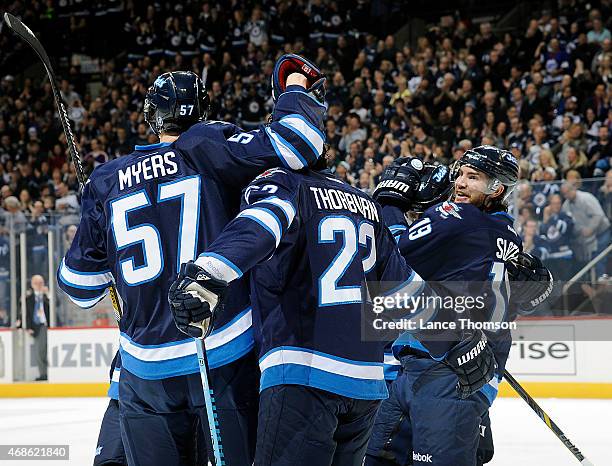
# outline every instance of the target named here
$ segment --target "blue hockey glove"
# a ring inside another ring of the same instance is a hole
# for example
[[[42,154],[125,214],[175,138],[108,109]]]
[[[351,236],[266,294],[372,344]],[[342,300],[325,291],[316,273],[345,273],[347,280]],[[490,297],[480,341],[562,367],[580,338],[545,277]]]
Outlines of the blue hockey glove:
[[[515,260],[506,263],[511,289],[510,297],[512,301],[520,305],[521,313],[529,313],[533,311],[551,295],[553,290],[553,278],[551,272],[544,266],[539,258],[528,253],[520,252]]]
[[[306,92],[310,93],[317,100],[321,103],[324,103],[326,78],[314,64],[303,57],[295,54],[285,54],[278,59],[275,65],[272,75],[272,96],[274,104],[279,97],[286,89],[286,81],[289,75],[293,73],[298,73],[304,75],[307,79],[307,87]]]
[[[492,349],[489,345],[485,334],[480,330],[476,330],[475,332],[467,334],[465,339],[452,348],[445,357],[444,361],[456,374],[458,378],[457,390],[460,398],[465,399],[482,388],[494,377],[497,366]]]
[[[380,181],[374,190],[373,195],[374,199],[382,205],[392,205],[398,207],[404,212],[411,210],[412,204],[415,194],[419,187],[422,172],[424,165],[422,161],[415,157],[402,157],[394,161],[391,165],[386,168],[381,176]]]
[[[209,335],[212,330],[215,315],[223,303],[228,284],[224,281],[214,278],[201,267],[191,261],[181,265],[179,274],[169,289],[168,298],[176,326],[184,333],[195,338],[204,338]]]

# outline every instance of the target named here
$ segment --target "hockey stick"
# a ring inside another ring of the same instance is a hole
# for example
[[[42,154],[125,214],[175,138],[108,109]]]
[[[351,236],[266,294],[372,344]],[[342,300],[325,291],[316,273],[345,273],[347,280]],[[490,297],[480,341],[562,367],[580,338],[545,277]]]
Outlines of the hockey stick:
[[[582,465],[587,466],[594,466],[566,436],[560,428],[552,421],[548,415],[526,391],[514,377],[506,370],[504,370],[503,377],[507,380],[510,385],[532,409],[545,423],[549,428]]]
[[[74,164],[81,192],[87,181],[76,145],[64,103],[58,88],[55,75],[49,58],[41,43],[29,28],[13,15],[5,12],[4,20],[8,27],[30,46],[40,58],[46,70],[57,106],[60,119],[66,139],[70,156]],[[204,341],[199,339],[196,344],[209,426],[216,466],[221,466],[225,465],[223,458],[219,426],[214,397],[209,383],[210,377]],[[122,313],[118,296],[115,286],[111,284],[109,291],[115,314],[116,321],[120,321]]]
[[[209,383],[210,377],[210,372],[206,355],[204,339],[195,339],[197,351],[199,367],[203,390],[208,422],[215,462],[215,466],[224,466],[225,464],[220,432],[218,416],[216,409],[214,395]]]
[[[87,181],[71,128],[64,102],[58,88],[55,75],[49,58],[45,50],[40,42],[31,30],[16,17],[9,13],[4,13],[4,20],[8,27],[34,50],[42,62],[46,70],[47,74],[58,110],[59,116],[67,142],[70,157],[74,165],[80,190],[82,191]],[[117,291],[113,283],[109,288],[109,292],[115,315],[117,322],[121,320],[122,312]]]

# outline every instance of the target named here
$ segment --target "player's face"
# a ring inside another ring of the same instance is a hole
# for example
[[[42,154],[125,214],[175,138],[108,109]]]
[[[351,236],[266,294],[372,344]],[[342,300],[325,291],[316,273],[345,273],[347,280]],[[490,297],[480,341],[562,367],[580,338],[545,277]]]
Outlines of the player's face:
[[[482,206],[487,196],[485,193],[487,189],[488,181],[489,181],[487,175],[468,166],[464,165],[459,168],[459,172],[456,178],[454,186],[454,202],[459,203],[469,203],[478,206]]]

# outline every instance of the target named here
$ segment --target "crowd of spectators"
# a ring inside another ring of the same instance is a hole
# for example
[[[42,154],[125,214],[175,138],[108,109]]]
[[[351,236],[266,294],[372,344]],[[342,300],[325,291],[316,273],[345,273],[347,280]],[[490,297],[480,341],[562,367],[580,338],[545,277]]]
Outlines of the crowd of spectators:
[[[210,119],[230,121],[249,129],[265,122],[271,108],[270,77],[275,59],[283,52],[301,53],[313,60],[328,77],[327,100],[329,106],[326,126],[329,164],[338,177],[370,193],[384,167],[400,156],[417,156],[427,161],[450,163],[474,145],[491,144],[510,149],[520,160],[522,182],[515,207],[528,248],[553,259],[570,251],[575,259],[586,260],[608,243],[611,212],[612,52],[609,2],[560,1],[555,11],[534,12],[526,27],[500,32],[489,22],[476,23],[459,16],[443,16],[412,43],[398,43],[394,31],[381,28],[401,12],[389,9],[387,2],[361,0],[357,2],[269,0],[254,2],[233,0],[230,8],[223,2],[160,2],[110,1],[91,8],[105,8],[122,33],[124,53],[108,58],[99,47],[88,49],[88,14],[69,14],[69,35],[78,38],[64,64],[60,85],[87,170],[132,151],[134,145],[158,141],[143,120],[142,105],[147,88],[161,72],[180,69],[194,71],[204,79],[211,98]],[[17,80],[11,73],[0,80],[0,216],[26,228],[42,230],[49,212],[61,211],[65,228],[74,223],[79,210],[76,176],[66,157],[66,144],[54,115],[53,95],[44,78]],[[15,6],[27,23],[46,31],[62,12],[50,2],[33,1]],[[590,191],[589,205],[605,219],[595,225],[585,226],[570,215],[582,214],[570,197],[572,186],[580,192]],[[549,231],[565,213],[572,224],[566,244],[556,244]],[[605,176],[605,182],[589,183],[584,179]],[[17,43],[1,35],[2,46]],[[77,9],[82,2],[62,2]]]

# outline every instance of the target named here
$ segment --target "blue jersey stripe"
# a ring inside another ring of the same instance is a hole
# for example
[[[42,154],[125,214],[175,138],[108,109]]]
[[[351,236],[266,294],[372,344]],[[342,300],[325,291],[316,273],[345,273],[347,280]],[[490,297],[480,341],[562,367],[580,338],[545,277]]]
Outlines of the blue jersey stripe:
[[[302,385],[332,392],[344,396],[357,399],[372,400],[384,399],[388,397],[387,387],[384,379],[376,380],[358,379],[340,375],[307,366],[292,364],[284,364],[266,369],[261,373],[260,391],[273,386],[291,384]]]

